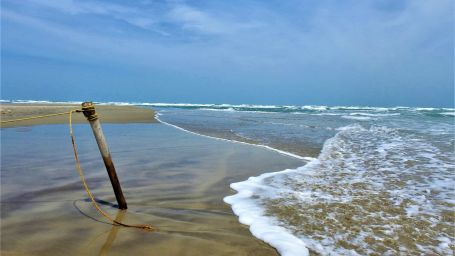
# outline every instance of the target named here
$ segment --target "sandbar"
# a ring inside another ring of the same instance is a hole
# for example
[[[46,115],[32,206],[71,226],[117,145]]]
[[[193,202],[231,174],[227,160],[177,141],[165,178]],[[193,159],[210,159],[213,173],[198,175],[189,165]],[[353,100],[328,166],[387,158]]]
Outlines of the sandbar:
[[[157,121],[154,117],[155,114],[153,110],[134,106],[102,105],[96,105],[95,107],[98,115],[102,123],[152,123]],[[80,105],[76,104],[0,104],[0,120],[5,121],[43,115],[52,114],[69,111],[75,109],[80,109]],[[63,115],[15,122],[3,123],[0,126],[5,128],[9,127],[26,126],[49,124],[64,124],[68,123],[68,115]],[[73,113],[73,123],[87,123],[87,122],[82,113]]]

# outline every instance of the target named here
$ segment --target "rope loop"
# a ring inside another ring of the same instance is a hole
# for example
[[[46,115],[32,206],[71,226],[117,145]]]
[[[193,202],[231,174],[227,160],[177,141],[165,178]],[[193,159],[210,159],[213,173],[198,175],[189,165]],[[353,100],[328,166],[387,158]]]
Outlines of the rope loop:
[[[93,103],[94,102],[84,102],[82,105],[81,111],[82,111],[84,115],[87,119],[89,121],[93,121],[98,119],[98,115],[96,114],[95,107]]]

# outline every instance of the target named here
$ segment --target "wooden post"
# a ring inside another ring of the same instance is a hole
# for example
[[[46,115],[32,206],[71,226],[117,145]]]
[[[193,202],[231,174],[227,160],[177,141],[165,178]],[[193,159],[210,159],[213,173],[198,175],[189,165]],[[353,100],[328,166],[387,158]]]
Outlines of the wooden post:
[[[118,179],[114,165],[112,161],[111,157],[101,126],[100,122],[96,113],[94,104],[91,102],[83,102],[82,105],[82,110],[84,115],[90,123],[92,129],[105,165],[113,188],[117,202],[119,206],[119,209],[127,209],[127,205]]]

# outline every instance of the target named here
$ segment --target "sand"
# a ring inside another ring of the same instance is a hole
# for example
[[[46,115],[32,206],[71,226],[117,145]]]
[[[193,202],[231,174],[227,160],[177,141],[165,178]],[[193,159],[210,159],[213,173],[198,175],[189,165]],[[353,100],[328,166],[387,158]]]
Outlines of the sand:
[[[150,232],[111,225],[94,210],[83,189],[76,171],[66,124],[32,126],[1,129],[1,255],[248,255],[277,255],[275,249],[252,236],[247,226],[240,224],[229,206],[222,201],[223,197],[235,193],[229,187],[230,183],[243,180],[263,173],[301,166],[301,161],[274,152],[252,146],[215,140],[190,134],[159,123],[139,124],[106,124],[103,127],[129,208],[127,211],[119,211],[103,164],[89,126],[84,124],[75,125],[74,131],[81,161],[90,187],[95,196],[102,204],[103,209],[116,218],[129,223],[155,225],[160,231]]]
[[[102,123],[150,123],[157,122],[154,117],[154,110],[131,106],[98,105],[96,105],[96,110]],[[76,104],[0,104],[0,120],[5,121],[34,116],[58,113],[69,111],[75,109],[80,109],[80,105]],[[68,115],[63,115],[61,116],[56,116],[22,121],[18,122],[6,123],[0,124],[0,127],[9,127],[26,126],[46,124],[64,124],[68,123]],[[87,122],[82,113],[73,113],[73,123],[85,123]]]

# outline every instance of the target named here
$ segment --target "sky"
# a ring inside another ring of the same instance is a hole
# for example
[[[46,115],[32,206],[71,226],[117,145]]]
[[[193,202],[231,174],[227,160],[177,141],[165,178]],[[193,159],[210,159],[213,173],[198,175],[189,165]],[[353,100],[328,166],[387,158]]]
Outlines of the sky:
[[[344,105],[454,107],[454,4],[452,0],[289,0],[251,1],[247,0],[175,1],[25,0],[1,0],[1,98],[63,101],[74,100],[187,103],[207,103],[303,105]]]

